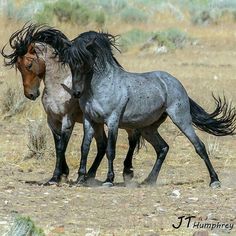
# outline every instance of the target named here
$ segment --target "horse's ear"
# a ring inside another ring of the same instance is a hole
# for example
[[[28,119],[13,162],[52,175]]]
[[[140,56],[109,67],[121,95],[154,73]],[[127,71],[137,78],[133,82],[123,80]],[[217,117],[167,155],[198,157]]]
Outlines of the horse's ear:
[[[61,83],[61,85],[65,90],[67,92],[73,97],[74,95],[74,91],[70,88],[64,84]]]

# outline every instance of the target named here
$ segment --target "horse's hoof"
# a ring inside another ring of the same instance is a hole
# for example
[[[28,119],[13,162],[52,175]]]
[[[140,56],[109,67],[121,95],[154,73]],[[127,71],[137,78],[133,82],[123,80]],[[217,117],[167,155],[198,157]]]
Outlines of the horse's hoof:
[[[43,183],[43,186],[58,186],[59,184],[59,182],[48,180],[50,181],[48,181],[45,183]]]
[[[214,189],[216,188],[220,188],[221,186],[221,182],[219,181],[213,181],[215,182],[210,183],[210,187]]]
[[[123,179],[125,183],[128,183],[132,181],[133,177],[134,176],[127,175],[123,175]]]
[[[101,185],[104,187],[113,187],[115,185],[111,182],[105,182]]]
[[[152,186],[156,185],[156,181],[151,180],[149,179],[145,179],[141,184],[141,185]]]
[[[50,180],[43,184],[44,186],[59,185],[61,183],[66,183],[70,182],[68,180],[68,175],[63,174],[59,176],[53,176]]]
[[[127,170],[124,170],[123,173],[123,178],[124,182],[129,182],[133,179],[134,175],[134,174],[133,170],[129,170],[131,169]]]
[[[84,175],[83,176],[79,176],[76,181],[77,182],[75,182],[77,186],[84,186],[84,185],[86,181],[86,179]]]
[[[60,182],[60,178],[58,177],[52,177],[50,180],[43,184],[45,186],[49,186],[58,185]]]

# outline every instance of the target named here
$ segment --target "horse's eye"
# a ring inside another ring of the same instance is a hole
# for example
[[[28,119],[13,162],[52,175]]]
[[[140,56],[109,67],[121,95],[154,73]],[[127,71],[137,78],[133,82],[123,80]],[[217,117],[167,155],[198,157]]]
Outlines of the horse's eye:
[[[26,67],[29,71],[32,67],[32,62],[26,66]]]

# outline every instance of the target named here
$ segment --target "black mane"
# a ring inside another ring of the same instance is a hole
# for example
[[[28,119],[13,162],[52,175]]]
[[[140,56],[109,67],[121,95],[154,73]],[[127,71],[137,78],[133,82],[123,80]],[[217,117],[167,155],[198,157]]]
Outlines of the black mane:
[[[70,65],[82,65],[86,63],[91,67],[97,69],[101,69],[105,66],[105,62],[118,66],[122,69],[122,67],[114,56],[112,49],[114,48],[118,50],[116,42],[116,36],[110,35],[112,34],[101,32],[89,31],[84,33],[83,33],[71,41],[71,46],[66,49],[61,56],[61,60],[65,63],[67,63]],[[97,59],[95,64],[95,58]]]
[[[5,51],[7,44],[2,48],[1,53],[4,58],[4,62],[6,66],[14,66],[17,61],[17,58],[24,56],[27,52],[28,46],[32,43],[44,43],[50,45],[55,51],[55,55],[59,55],[59,60],[64,63],[68,63],[70,65],[80,65],[86,63],[91,67],[94,67],[98,69],[102,69],[106,62],[117,66],[122,67],[114,56],[112,50],[114,48],[118,50],[116,42],[116,37],[108,33],[91,31],[86,32],[81,34],[77,37],[71,41],[60,31],[52,27],[42,24],[26,23],[21,29],[12,34],[9,40],[9,45],[13,51],[8,54]],[[99,62],[99,65],[95,63],[95,58],[97,58],[96,63]]]
[[[8,44],[5,45],[1,51],[1,53],[4,58],[4,62],[6,66],[14,66],[17,61],[17,58],[20,57],[24,56],[27,52],[28,46],[32,43],[38,42],[39,43],[45,43],[50,45],[55,49],[56,53],[60,54],[59,53],[59,50],[61,50],[66,46],[70,45],[70,42],[68,38],[60,31],[52,27],[42,24],[34,24],[30,23],[30,24],[26,23],[21,29],[12,34],[9,40],[9,44],[11,48],[13,51],[12,52],[8,54],[4,52],[7,45]]]

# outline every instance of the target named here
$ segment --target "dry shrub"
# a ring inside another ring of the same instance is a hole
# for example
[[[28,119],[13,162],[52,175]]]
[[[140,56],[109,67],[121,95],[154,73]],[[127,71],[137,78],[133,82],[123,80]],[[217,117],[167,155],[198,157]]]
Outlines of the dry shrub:
[[[47,147],[47,133],[45,127],[45,123],[41,120],[29,120],[28,129],[27,133],[28,133],[28,145],[29,152],[26,156],[25,158],[27,159],[29,158],[36,157],[37,159],[42,158],[44,157]]]
[[[208,135],[207,141],[206,142],[206,146],[207,152],[210,157],[219,158],[220,152],[220,148],[219,137]]]
[[[29,218],[31,217],[16,216],[13,223],[10,227],[10,228],[7,233],[3,235],[8,236],[21,236],[25,235],[36,236],[45,236],[43,230],[35,226],[34,222]]]
[[[25,109],[26,101],[25,97],[22,95],[22,91],[18,88],[14,87],[9,84],[7,84],[6,88],[3,93],[1,97],[1,110],[3,115],[4,113],[4,118],[8,118],[20,113]]]

